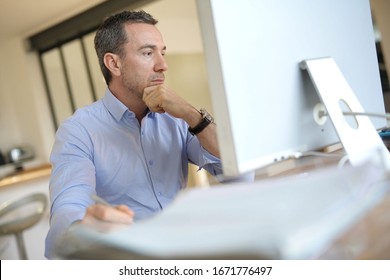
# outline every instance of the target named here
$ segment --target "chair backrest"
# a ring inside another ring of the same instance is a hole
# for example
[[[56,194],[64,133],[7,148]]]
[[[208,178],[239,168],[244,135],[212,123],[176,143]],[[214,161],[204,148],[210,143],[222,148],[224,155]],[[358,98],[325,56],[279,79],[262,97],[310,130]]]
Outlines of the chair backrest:
[[[23,197],[16,200],[11,200],[3,202],[0,206],[0,235],[5,235],[18,233],[23,231],[31,227],[37,223],[42,217],[47,207],[48,202],[45,194],[41,193],[34,193]]]

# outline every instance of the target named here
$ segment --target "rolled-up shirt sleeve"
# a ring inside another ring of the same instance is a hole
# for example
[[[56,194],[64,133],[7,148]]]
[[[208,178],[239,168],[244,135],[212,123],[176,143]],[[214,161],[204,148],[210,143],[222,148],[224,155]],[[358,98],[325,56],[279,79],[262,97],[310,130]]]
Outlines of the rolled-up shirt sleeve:
[[[205,149],[201,145],[196,136],[194,136],[189,133],[187,135],[187,152],[190,163],[191,162],[199,167],[199,169],[204,169],[208,171],[211,175],[216,176],[222,174],[222,169],[221,160],[211,154]]]

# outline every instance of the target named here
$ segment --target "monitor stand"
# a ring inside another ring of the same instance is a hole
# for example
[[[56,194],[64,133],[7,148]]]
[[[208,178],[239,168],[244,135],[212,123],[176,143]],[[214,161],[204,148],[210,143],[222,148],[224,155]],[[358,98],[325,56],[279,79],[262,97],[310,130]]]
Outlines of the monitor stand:
[[[390,155],[378,133],[368,117],[363,115],[349,117],[349,122],[343,112],[342,107],[352,112],[365,112],[337,65],[333,58],[324,58],[305,60],[300,63],[301,69],[307,70],[309,75],[324,106],[327,114],[330,118],[342,144],[348,156],[351,165],[356,166],[368,161],[373,161],[383,167],[386,171],[390,171]]]

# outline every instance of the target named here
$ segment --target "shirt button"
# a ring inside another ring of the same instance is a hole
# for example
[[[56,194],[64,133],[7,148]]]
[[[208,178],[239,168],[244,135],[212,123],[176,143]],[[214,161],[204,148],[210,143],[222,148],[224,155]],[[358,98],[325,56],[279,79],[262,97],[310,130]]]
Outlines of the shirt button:
[[[153,160],[149,160],[149,165],[153,165]]]
[[[158,195],[161,196],[163,194],[160,192],[158,192]]]

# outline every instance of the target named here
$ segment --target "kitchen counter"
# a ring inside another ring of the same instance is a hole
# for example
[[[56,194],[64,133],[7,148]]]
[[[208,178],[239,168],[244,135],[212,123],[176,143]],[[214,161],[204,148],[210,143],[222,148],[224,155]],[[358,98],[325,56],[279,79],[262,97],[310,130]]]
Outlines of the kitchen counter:
[[[17,172],[15,172],[10,175],[0,178],[0,188],[6,187],[14,184],[21,183],[40,178],[47,176],[50,176],[51,170],[51,165],[47,163],[48,164],[42,164],[38,166],[30,168],[25,168],[27,169]]]

